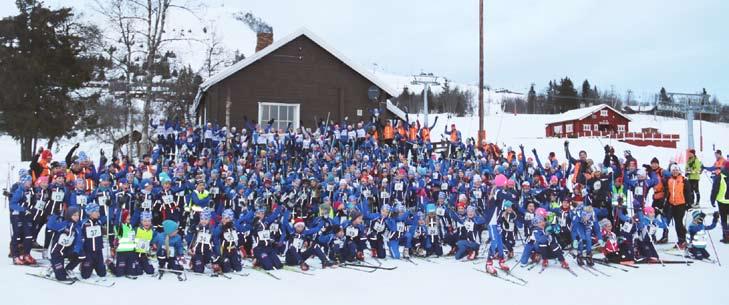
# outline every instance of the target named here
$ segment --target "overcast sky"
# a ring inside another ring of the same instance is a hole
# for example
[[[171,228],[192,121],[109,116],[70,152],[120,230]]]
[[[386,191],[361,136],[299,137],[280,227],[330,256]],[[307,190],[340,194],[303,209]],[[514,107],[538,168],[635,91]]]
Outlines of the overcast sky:
[[[520,92],[526,91],[530,83],[536,83],[538,91],[543,89],[549,80],[569,76],[578,88],[585,78],[601,89],[612,88],[622,96],[630,88],[635,98],[649,98],[663,85],[670,92],[698,92],[703,87],[725,103],[729,102],[729,18],[723,15],[729,12],[729,1],[711,0],[615,0],[609,1],[587,0],[485,0],[485,77],[488,85]],[[250,55],[255,45],[255,35],[247,27],[233,19],[232,12],[251,11],[273,26],[275,38],[280,38],[302,26],[307,27],[355,62],[369,69],[407,75],[424,71],[447,77],[459,83],[478,83],[478,0],[453,0],[447,1],[415,0],[257,0],[251,1],[205,0],[206,8],[200,11],[201,22],[190,16],[177,17],[176,26],[195,28],[210,22],[215,23],[229,49],[240,49],[246,55]],[[46,0],[52,6],[74,6],[84,11],[87,17],[99,23],[104,21],[94,16],[91,0]],[[201,61],[201,50],[192,42],[181,56],[197,67]],[[3,0],[0,9],[3,16],[15,14],[14,1]]]

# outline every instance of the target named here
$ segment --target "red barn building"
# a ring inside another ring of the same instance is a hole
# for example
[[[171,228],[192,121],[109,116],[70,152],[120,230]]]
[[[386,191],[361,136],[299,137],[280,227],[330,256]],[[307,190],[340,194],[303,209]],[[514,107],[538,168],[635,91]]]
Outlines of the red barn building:
[[[656,128],[644,128],[639,132],[630,132],[629,127],[630,119],[615,109],[605,104],[604,104],[568,111],[560,115],[558,121],[548,123],[546,127],[546,137],[567,137],[571,138],[586,137],[598,137],[609,138],[639,146],[652,146],[672,148],[676,148],[680,136],[676,134],[661,134]]]
[[[628,132],[630,119],[615,109],[605,104],[578,109],[568,111],[559,116],[559,121],[548,123],[546,129],[546,137],[574,137],[624,133]]]

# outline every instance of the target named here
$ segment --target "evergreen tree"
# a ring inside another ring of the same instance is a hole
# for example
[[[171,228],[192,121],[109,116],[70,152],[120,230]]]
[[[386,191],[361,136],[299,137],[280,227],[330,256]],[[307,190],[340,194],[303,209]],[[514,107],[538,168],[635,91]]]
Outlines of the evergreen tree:
[[[534,88],[534,84],[532,83],[529,90],[527,100],[528,107],[527,110],[529,114],[532,114],[536,113],[536,102],[537,98],[536,97],[536,93]]]
[[[557,88],[557,96],[555,101],[561,112],[567,111],[573,109],[579,108],[579,101],[576,89],[575,89],[573,84],[569,77],[565,77],[563,80],[562,78],[559,85]]]
[[[659,95],[659,101],[662,103],[670,103],[671,101],[667,94],[667,93],[664,87],[661,87]]]
[[[93,47],[100,45],[101,34],[98,28],[78,22],[71,8],[49,9],[39,1],[29,0],[19,0],[15,3],[20,11],[19,15],[7,17],[0,20],[0,84],[7,85],[0,92],[0,129],[21,143],[21,159],[27,161],[31,158],[38,139],[48,139],[50,146],[61,137],[73,135],[74,128],[85,118],[87,99],[71,93],[92,79],[98,63],[89,53]]]

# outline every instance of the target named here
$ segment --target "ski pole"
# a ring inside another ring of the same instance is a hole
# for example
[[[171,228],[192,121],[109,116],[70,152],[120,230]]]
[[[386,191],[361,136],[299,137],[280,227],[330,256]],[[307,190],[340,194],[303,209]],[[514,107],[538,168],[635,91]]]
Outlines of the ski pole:
[[[706,232],[712,247],[712,249],[716,257],[717,262],[719,266],[720,267],[721,267],[721,263],[716,249],[712,238],[710,234],[709,230],[705,230]]]

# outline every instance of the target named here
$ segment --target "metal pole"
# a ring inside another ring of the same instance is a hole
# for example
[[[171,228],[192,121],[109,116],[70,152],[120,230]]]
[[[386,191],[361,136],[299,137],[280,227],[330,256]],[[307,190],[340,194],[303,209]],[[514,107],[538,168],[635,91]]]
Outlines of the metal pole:
[[[429,83],[425,83],[423,96],[424,94],[423,104],[424,126],[429,126],[428,121],[428,112],[429,114],[428,107],[428,93],[430,84]]]
[[[693,106],[689,104],[687,108],[686,116],[687,124],[688,149],[692,149],[694,148],[694,144],[693,125],[694,111]]]
[[[484,128],[484,98],[483,94],[484,86],[484,74],[483,70],[484,62],[484,44],[483,21],[484,13],[483,4],[483,0],[479,0],[479,90],[478,94],[479,102],[479,131],[478,135],[479,143],[476,144],[481,146],[481,142],[485,139],[486,134]]]

